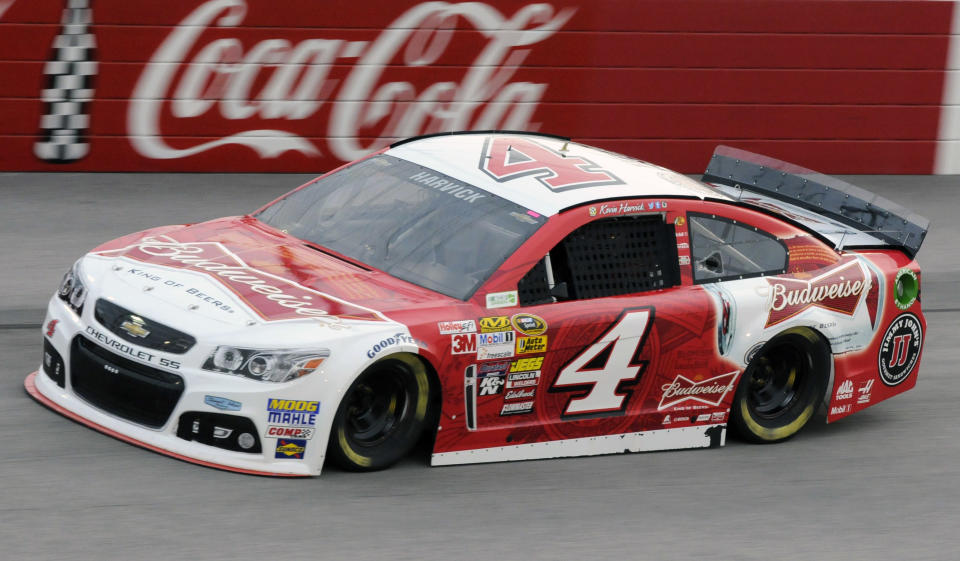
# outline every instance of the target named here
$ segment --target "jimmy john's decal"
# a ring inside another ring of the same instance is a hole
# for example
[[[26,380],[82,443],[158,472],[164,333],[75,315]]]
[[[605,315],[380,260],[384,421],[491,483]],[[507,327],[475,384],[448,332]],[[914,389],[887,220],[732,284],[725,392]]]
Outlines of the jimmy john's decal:
[[[840,265],[810,279],[799,278],[799,276],[766,278],[771,288],[768,316],[765,328],[778,324],[794,317],[813,307],[817,307],[833,312],[849,316],[853,316],[863,295],[869,291],[871,280],[865,274],[856,258],[851,258]]]
[[[921,323],[914,314],[908,313],[899,316],[893,321],[884,334],[878,358],[878,366],[880,378],[885,385],[894,386],[904,382],[916,364],[919,357],[923,339]]]

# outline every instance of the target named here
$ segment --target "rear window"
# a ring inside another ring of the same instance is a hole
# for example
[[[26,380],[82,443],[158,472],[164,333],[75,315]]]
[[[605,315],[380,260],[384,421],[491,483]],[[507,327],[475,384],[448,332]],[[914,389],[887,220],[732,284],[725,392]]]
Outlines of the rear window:
[[[290,194],[257,214],[257,218],[273,227],[316,245],[329,249],[407,281],[464,301],[535,231],[546,221],[544,217],[519,205],[431,169],[389,155],[380,155],[359,162]]]
[[[704,215],[689,213],[688,218],[690,234],[694,282],[700,283],[745,278],[770,274],[780,274],[786,271],[788,256],[786,246],[773,235],[750,225],[714,215]]]

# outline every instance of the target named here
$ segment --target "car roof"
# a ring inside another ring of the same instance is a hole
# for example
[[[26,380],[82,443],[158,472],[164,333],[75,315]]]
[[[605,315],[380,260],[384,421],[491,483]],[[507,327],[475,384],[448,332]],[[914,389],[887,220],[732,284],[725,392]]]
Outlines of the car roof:
[[[450,177],[476,186],[546,216],[552,216],[567,208],[598,200],[630,198],[687,197],[726,199],[724,195],[693,179],[656,165],[604,150],[573,142],[560,137],[519,132],[472,132],[429,136],[396,143],[384,153],[440,172]],[[544,180],[552,175],[546,168],[499,180],[483,168],[484,160],[491,158],[489,149],[492,145],[506,146],[520,163],[533,161],[522,153],[526,147],[546,149],[556,157],[575,161],[581,169],[608,173],[613,180],[592,185],[552,189]]]

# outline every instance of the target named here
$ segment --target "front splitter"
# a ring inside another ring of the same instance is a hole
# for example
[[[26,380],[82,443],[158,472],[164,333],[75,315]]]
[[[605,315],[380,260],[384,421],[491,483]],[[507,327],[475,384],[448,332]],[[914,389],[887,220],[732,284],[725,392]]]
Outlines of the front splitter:
[[[39,372],[35,371],[27,376],[24,382],[24,388],[33,399],[57,413],[86,426],[114,438],[145,449],[154,452],[186,462],[216,469],[251,475],[279,477],[291,477],[295,478],[310,477],[306,475],[280,473],[239,468],[201,460],[166,450],[138,440],[110,429],[83,417],[63,407],[46,397],[36,388],[35,379]]]

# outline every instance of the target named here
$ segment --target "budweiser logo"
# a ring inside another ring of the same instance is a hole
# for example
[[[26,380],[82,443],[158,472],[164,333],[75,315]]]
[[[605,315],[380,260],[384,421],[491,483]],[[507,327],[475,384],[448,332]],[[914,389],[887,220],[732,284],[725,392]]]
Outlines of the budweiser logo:
[[[777,324],[794,317],[812,307],[817,307],[850,316],[854,314],[862,295],[868,293],[872,282],[864,273],[856,258],[851,258],[839,266],[809,280],[781,277],[766,280],[771,286],[771,298],[769,306],[769,313],[765,327]]]
[[[740,371],[735,371],[698,382],[693,381],[682,375],[678,375],[673,382],[662,386],[662,397],[658,407],[658,411],[675,406],[687,401],[691,401],[712,406],[720,405],[727,393],[733,390]]]
[[[371,41],[350,41],[332,38],[310,38],[295,44],[284,38],[266,39],[246,49],[238,38],[222,37],[202,43],[203,33],[211,27],[230,28],[241,25],[248,9],[244,0],[209,0],[185,17],[153,54],[137,82],[128,110],[128,134],[135,149],[145,157],[161,159],[182,158],[228,144],[248,146],[266,159],[291,150],[314,157],[322,153],[314,141],[281,128],[251,128],[217,139],[187,147],[174,147],[165,140],[161,127],[162,118],[188,119],[201,117],[215,110],[226,120],[303,120],[315,116],[327,100],[333,100],[327,120],[326,142],[332,154],[347,162],[387,145],[390,139],[441,131],[471,129],[532,130],[531,117],[546,89],[546,84],[511,80],[533,46],[554,34],[573,16],[574,9],[557,10],[542,2],[521,7],[510,17],[483,3],[424,2],[407,10]],[[384,80],[385,73],[410,73],[438,62],[456,37],[464,34],[462,20],[487,41],[457,81],[440,81],[418,89],[409,80]],[[345,76],[329,77],[332,69],[346,65],[350,69]],[[378,138],[364,146],[360,138]],[[311,124],[311,136],[321,136]]]
[[[342,319],[380,320],[384,319],[378,312],[308,288],[286,279],[251,267],[219,242],[203,242],[181,243],[168,236],[147,237],[135,245],[120,249],[99,252],[104,255],[117,254],[124,257],[152,264],[204,272],[219,281],[234,293],[250,308],[263,318],[269,320],[277,320],[303,318],[316,318],[335,325]]]

